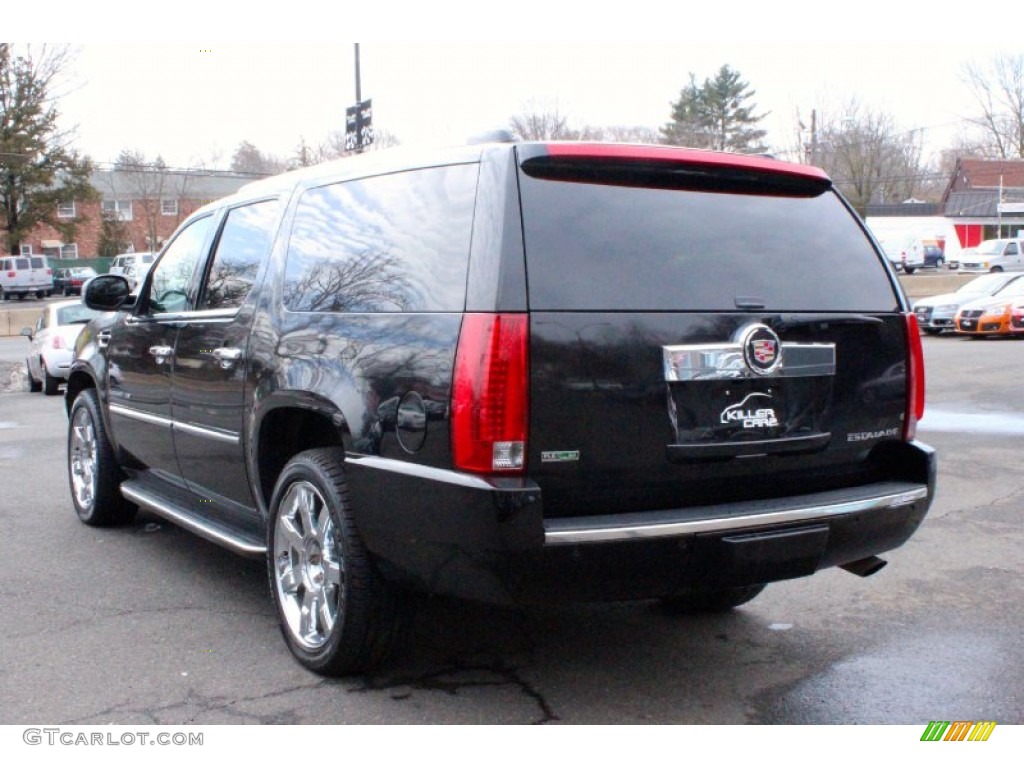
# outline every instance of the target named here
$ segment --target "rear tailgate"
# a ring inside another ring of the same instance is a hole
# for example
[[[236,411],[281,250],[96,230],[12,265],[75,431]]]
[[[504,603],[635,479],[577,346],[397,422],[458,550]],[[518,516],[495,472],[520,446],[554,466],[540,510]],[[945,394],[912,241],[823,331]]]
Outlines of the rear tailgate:
[[[520,178],[530,304],[530,407],[528,475],[542,488],[546,518],[618,514],[780,498],[876,484],[899,478],[883,446],[901,440],[906,402],[906,307],[886,266],[857,221],[824,178],[810,169],[719,155],[651,151],[638,157],[589,155],[575,146],[573,156],[560,155],[557,148],[521,150]]]

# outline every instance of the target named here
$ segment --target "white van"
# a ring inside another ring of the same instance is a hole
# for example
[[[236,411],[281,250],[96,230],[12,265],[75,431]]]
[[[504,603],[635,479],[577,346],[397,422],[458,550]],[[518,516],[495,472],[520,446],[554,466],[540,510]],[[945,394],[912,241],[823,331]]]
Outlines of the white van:
[[[964,272],[999,272],[1024,271],[1024,239],[1015,238],[1007,239],[985,240],[969,253],[965,253],[961,259],[959,271]]]
[[[40,299],[53,294],[52,271],[48,264],[47,257],[42,255],[0,256],[0,287],[3,299],[8,300],[15,295],[21,300],[31,293]]]

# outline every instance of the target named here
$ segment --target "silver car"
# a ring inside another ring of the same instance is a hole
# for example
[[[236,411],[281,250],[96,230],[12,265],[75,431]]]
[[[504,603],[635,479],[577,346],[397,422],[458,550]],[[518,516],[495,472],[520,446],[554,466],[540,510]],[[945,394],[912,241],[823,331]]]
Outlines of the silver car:
[[[923,298],[914,303],[914,310],[917,316],[918,324],[923,331],[930,334],[938,334],[945,330],[955,330],[954,317],[961,306],[976,299],[991,296],[1010,283],[1024,277],[1018,274],[993,273],[980,276],[963,285],[955,292]]]

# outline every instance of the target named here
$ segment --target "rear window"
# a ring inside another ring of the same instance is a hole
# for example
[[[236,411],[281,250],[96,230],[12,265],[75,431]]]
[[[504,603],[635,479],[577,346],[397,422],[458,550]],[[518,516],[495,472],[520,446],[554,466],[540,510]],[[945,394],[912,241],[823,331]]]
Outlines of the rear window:
[[[883,263],[859,225],[830,187],[823,182],[740,171],[584,161],[551,161],[542,157],[523,162],[520,178],[531,309],[589,311],[731,311],[735,310],[888,312],[899,305]]]

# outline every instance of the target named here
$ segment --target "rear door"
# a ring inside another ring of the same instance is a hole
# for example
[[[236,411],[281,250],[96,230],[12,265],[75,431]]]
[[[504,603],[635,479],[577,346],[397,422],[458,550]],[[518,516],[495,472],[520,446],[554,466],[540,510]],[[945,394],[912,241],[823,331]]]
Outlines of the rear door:
[[[256,507],[248,486],[243,453],[244,388],[246,380],[246,353],[254,309],[252,290],[269,251],[279,218],[279,202],[275,198],[230,209],[224,217],[202,283],[195,311],[182,319],[177,337],[174,360],[172,416],[178,460],[189,488],[200,497],[217,501],[221,507]]]
[[[566,516],[654,510],[793,495],[877,481],[885,470],[872,456],[874,446],[900,437],[906,394],[904,306],[883,262],[860,225],[825,179],[810,172],[785,174],[755,160],[701,162],[698,156],[603,156],[600,149],[569,156],[534,148],[522,152],[520,179],[531,325],[529,474],[544,490],[546,516]]]

